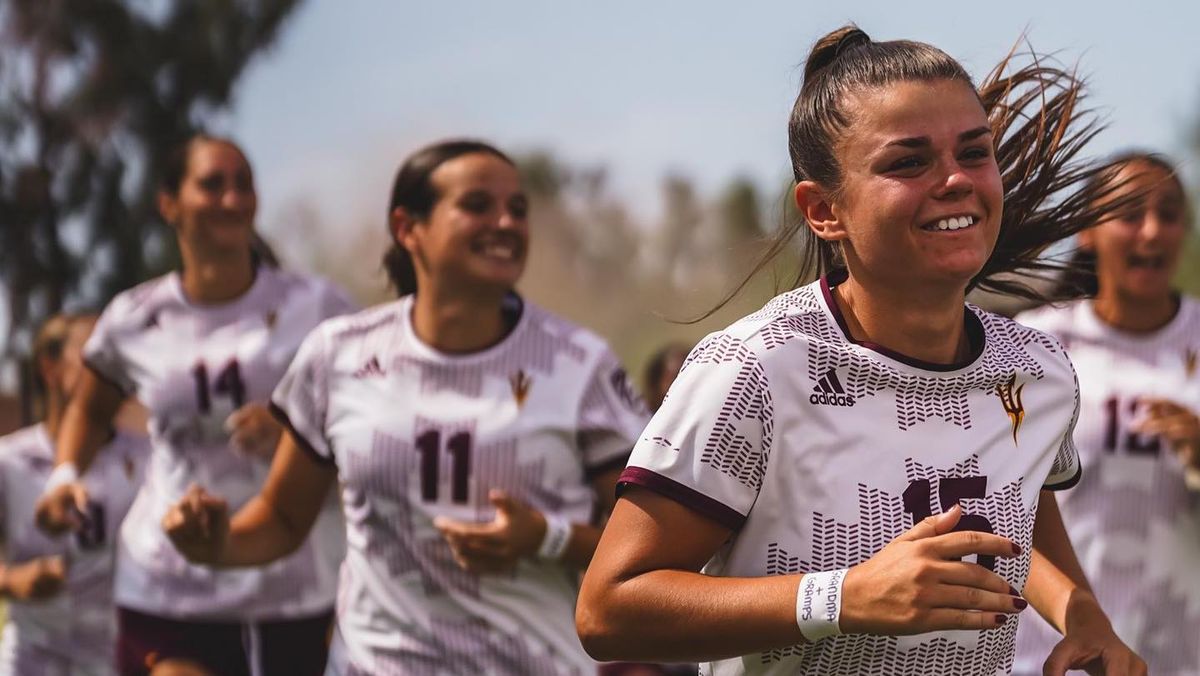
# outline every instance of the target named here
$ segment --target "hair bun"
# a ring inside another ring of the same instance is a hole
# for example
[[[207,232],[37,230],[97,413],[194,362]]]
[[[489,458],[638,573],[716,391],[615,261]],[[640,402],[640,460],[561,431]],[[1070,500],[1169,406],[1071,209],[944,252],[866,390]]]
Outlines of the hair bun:
[[[834,62],[844,53],[854,48],[871,42],[869,35],[853,24],[849,24],[827,34],[817,41],[806,61],[804,77],[806,83],[812,79],[816,73],[822,70]]]

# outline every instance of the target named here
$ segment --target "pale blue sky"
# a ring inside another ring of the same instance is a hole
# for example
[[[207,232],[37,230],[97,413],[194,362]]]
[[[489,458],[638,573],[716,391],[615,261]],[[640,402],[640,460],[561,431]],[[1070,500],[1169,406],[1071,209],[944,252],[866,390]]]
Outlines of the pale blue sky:
[[[296,14],[275,49],[254,64],[239,87],[234,109],[222,126],[245,144],[255,165],[262,199],[261,223],[275,237],[286,231],[289,205],[300,199],[317,208],[331,225],[381,223],[391,174],[405,152],[448,134],[482,136],[510,150],[549,147],[570,161],[608,164],[617,191],[645,217],[655,215],[658,180],[668,170],[680,171],[708,190],[740,172],[773,186],[789,175],[784,126],[800,80],[799,66],[815,38],[851,19],[877,39],[913,38],[941,46],[980,78],[1026,30],[1039,52],[1057,51],[1067,63],[1079,62],[1091,81],[1092,103],[1107,113],[1112,125],[1095,147],[1100,153],[1133,144],[1173,153],[1186,137],[1186,123],[1200,98],[1200,3],[1006,2],[662,2],[619,0],[600,3],[461,0],[406,2],[395,0],[310,0]]]

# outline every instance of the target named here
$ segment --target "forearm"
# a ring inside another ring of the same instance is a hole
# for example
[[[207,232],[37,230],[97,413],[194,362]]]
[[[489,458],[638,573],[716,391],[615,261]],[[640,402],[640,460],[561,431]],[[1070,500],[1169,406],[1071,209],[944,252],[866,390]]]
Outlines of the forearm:
[[[1065,635],[1073,624],[1081,622],[1108,622],[1093,593],[1067,534],[1054,494],[1044,490],[1041,498],[1035,522],[1033,537],[1034,548],[1029,576],[1024,591],[1024,596],[1049,623]]]
[[[793,645],[804,642],[796,620],[796,600],[800,575],[753,578],[725,578],[678,570],[656,570],[619,582],[603,585],[603,591],[588,595],[588,604],[580,604],[577,619],[581,637],[589,653],[599,660],[611,659],[657,661],[703,661],[735,657]]]
[[[217,567],[244,567],[264,565],[284,557],[298,549],[307,537],[308,529],[290,523],[260,495],[256,495],[231,518],[228,536],[216,563]]]

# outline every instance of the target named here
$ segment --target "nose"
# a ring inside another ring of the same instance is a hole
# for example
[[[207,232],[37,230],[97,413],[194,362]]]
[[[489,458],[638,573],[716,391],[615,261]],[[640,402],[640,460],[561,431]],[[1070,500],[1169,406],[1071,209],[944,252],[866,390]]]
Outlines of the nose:
[[[1138,232],[1139,236],[1142,240],[1152,242],[1158,240],[1163,234],[1165,225],[1166,225],[1154,209],[1147,209],[1143,215],[1141,226]]]
[[[941,182],[938,187],[938,197],[945,199],[955,199],[971,194],[974,190],[974,182],[969,173],[953,159],[944,164],[945,170]]]
[[[501,208],[499,212],[499,217],[497,223],[497,227],[501,229],[512,229],[519,228],[523,222],[523,219],[514,214],[513,210],[506,208]]]
[[[235,185],[229,185],[222,191],[221,198],[221,203],[223,208],[233,211],[240,211],[249,208],[254,202],[255,196],[253,190],[247,190]]]

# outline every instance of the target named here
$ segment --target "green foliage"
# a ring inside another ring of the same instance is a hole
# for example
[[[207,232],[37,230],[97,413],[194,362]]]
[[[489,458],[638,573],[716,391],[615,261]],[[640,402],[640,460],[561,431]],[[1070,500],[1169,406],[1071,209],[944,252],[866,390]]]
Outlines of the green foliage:
[[[272,43],[299,0],[141,2],[137,0],[10,0],[0,5],[0,220],[0,281],[7,293],[12,322],[6,352],[24,349],[32,327],[67,303],[99,305],[119,291],[175,265],[174,237],[155,215],[156,180],[165,150],[204,126],[230,102],[236,82],[253,56]]]

